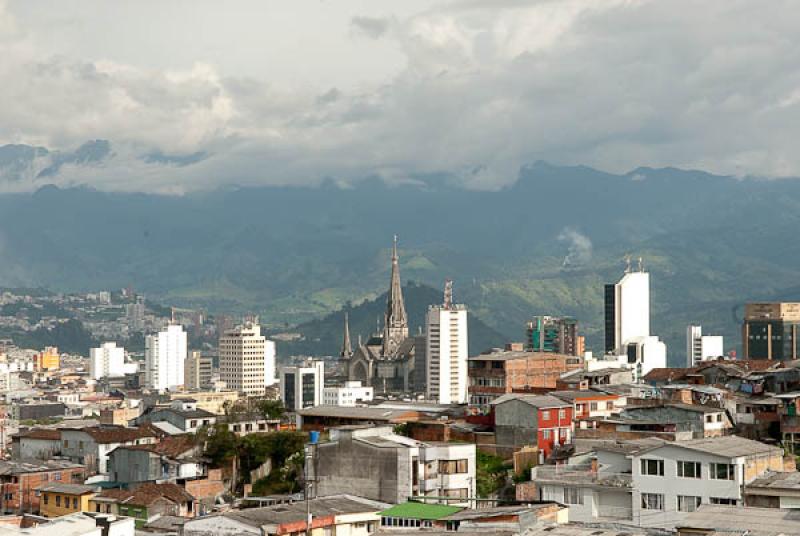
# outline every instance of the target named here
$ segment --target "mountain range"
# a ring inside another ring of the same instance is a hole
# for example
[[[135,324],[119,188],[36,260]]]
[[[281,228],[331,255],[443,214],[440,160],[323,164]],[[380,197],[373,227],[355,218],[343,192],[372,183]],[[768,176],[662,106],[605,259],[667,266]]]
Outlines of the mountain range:
[[[402,280],[437,290],[446,278],[454,279],[456,300],[467,304],[474,317],[508,340],[522,340],[526,319],[535,314],[568,314],[580,320],[590,349],[602,350],[602,285],[620,279],[626,255],[641,257],[651,276],[651,330],[666,340],[671,364],[685,360],[685,326],[701,322],[706,332],[726,335],[726,350],[738,347],[741,305],[750,300],[800,300],[800,181],[725,177],[692,170],[640,168],[624,174],[612,174],[585,167],[567,167],[538,162],[522,168],[514,185],[493,192],[462,189],[447,174],[421,177],[394,186],[375,178],[341,186],[330,180],[317,187],[276,187],[230,188],[175,196],[97,191],[87,187],[63,188],[48,185],[33,192],[0,194],[0,286],[39,286],[66,291],[132,286],[162,303],[205,308],[213,312],[258,313],[274,331],[286,331],[327,317],[341,318],[340,311],[378,298],[388,288],[391,235],[399,235]],[[24,146],[0,147],[0,179],[11,181],[29,153],[35,161],[46,149]],[[113,146],[92,141],[82,156],[45,156],[52,162],[64,157],[73,165],[91,165],[113,154]],[[320,343],[338,354],[339,331],[334,338]],[[180,165],[193,165],[190,157]]]

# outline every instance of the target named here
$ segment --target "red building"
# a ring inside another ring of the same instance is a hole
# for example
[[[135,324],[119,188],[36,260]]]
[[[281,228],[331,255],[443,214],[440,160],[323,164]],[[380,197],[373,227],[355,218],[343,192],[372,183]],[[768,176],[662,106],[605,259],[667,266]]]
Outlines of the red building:
[[[71,484],[84,482],[86,471],[84,466],[63,460],[6,460],[0,462],[0,489],[2,494],[0,498],[0,512],[5,513],[39,513],[39,497],[35,490],[38,486],[52,482]]]
[[[537,446],[545,458],[549,457],[555,446],[572,443],[573,431],[573,404],[549,395],[507,394],[492,402],[494,409],[495,433],[498,451],[514,451],[525,446]]]

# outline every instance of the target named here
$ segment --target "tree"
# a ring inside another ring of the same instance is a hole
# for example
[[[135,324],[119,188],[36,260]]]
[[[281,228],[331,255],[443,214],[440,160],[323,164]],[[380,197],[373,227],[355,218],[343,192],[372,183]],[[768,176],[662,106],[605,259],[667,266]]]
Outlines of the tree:
[[[261,400],[258,404],[258,409],[265,419],[273,420],[282,418],[286,412],[285,408],[281,400]]]

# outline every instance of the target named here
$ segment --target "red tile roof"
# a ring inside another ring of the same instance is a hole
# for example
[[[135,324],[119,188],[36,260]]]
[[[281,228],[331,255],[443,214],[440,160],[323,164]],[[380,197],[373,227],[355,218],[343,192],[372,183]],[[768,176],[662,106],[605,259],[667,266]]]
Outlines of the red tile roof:
[[[102,491],[97,497],[100,498],[113,499],[121,503],[135,505],[148,506],[154,503],[163,497],[175,503],[182,503],[194,501],[194,497],[183,488],[173,483],[164,483],[160,484],[150,483],[146,483],[139,486],[134,490],[111,489]]]

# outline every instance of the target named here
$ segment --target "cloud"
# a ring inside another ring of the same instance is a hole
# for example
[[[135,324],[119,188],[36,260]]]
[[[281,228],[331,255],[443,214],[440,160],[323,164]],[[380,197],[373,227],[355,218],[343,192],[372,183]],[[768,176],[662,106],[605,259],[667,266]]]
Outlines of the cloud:
[[[430,173],[446,173],[470,188],[498,188],[515,180],[519,167],[540,159],[563,164],[585,164],[620,173],[639,167],[677,166],[737,175],[800,176],[800,155],[793,146],[800,132],[800,56],[795,23],[800,20],[800,3],[775,0],[767,11],[759,4],[735,0],[682,1],[624,0],[503,1],[474,0],[436,5],[409,15],[351,14],[338,28],[342,40],[353,40],[353,33],[380,40],[366,48],[393,45],[404,58],[395,72],[380,83],[354,83],[346,88],[310,71],[310,81],[233,74],[198,50],[197,62],[166,68],[137,64],[112,56],[100,59],[59,55],[15,20],[8,6],[0,1],[0,103],[0,140],[70,151],[91,139],[111,140],[115,155],[90,169],[71,164],[61,166],[52,181],[61,184],[90,184],[99,188],[179,192],[231,184],[315,184],[327,177],[345,183],[376,176],[399,181]],[[316,51],[297,47],[290,56],[271,59],[302,63]],[[204,156],[177,162],[145,155]]]
[[[591,241],[588,237],[572,227],[564,227],[557,237],[557,240],[568,244],[568,252],[563,261],[563,266],[567,266],[584,264],[591,260],[593,247]]]
[[[378,39],[384,36],[389,29],[390,23],[388,19],[360,16],[356,16],[351,19],[351,27],[356,32],[364,35],[372,39]]]

